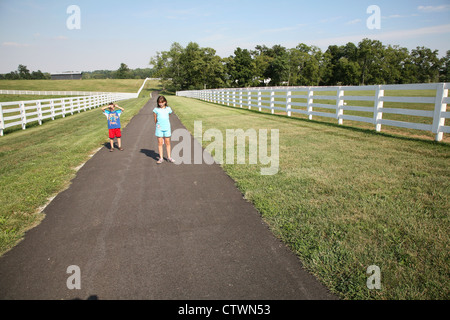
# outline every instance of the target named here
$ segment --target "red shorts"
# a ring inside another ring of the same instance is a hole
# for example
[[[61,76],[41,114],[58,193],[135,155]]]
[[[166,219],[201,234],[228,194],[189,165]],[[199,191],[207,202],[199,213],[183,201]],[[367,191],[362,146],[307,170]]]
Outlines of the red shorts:
[[[121,129],[119,128],[115,128],[117,129],[109,129],[109,137],[110,139],[119,138],[121,137]]]

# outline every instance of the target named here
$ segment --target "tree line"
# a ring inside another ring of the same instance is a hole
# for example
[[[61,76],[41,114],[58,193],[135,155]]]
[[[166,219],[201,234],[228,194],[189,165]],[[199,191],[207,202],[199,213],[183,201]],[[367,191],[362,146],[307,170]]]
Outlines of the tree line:
[[[155,71],[150,68],[146,68],[142,69],[140,68],[134,69],[130,69],[125,63],[121,63],[119,69],[114,71],[106,70],[98,70],[90,72],[83,72],[82,78],[85,79],[144,79],[148,77],[152,77]]]
[[[236,48],[232,56],[222,58],[218,56],[213,48],[203,48],[191,41],[185,48],[176,42],[171,45],[170,50],[158,52],[150,61],[155,71],[154,76],[172,80],[165,83],[168,90],[186,90],[212,88],[237,87],[277,86],[283,85],[294,86],[316,86],[394,84],[441,82],[450,82],[450,49],[441,60],[437,51],[422,46],[412,50],[395,45],[384,45],[378,40],[364,39],[356,45],[350,42],[343,46],[330,45],[325,52],[315,46],[309,46],[302,43],[294,48],[287,48],[277,44],[270,48],[264,45],[259,45],[252,50]]]
[[[144,79],[148,77],[152,77],[155,71],[150,68],[139,69],[141,68],[134,69],[130,69],[125,63],[121,63],[121,64],[118,70],[99,70],[87,72],[82,72],[82,79]],[[0,74],[0,80],[41,80],[39,79],[47,80],[51,79],[51,73],[44,73],[40,70],[31,72],[25,65],[20,64],[17,70],[6,74]]]
[[[31,72],[30,71],[25,65],[20,64],[17,70],[6,74],[0,74],[0,80],[34,80],[47,79],[51,79],[51,75],[48,73],[44,73],[40,70]]]

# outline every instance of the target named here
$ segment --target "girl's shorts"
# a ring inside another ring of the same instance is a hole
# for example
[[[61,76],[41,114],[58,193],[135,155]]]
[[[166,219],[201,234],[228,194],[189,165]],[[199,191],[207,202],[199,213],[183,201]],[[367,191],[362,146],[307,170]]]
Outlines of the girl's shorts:
[[[171,137],[171,132],[170,128],[169,130],[164,130],[164,131],[158,128],[156,128],[155,133],[156,137],[161,137],[159,138],[166,137]]]

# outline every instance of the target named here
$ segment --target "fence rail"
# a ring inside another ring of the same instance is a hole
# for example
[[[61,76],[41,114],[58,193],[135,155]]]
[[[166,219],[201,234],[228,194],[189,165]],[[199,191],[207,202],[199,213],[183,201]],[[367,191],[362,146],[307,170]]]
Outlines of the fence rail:
[[[287,116],[297,113],[306,115],[310,121],[315,116],[335,118],[341,126],[344,120],[348,120],[373,124],[376,131],[380,132],[383,125],[412,129],[429,131],[435,134],[435,141],[442,141],[444,133],[450,133],[450,126],[445,126],[445,120],[450,118],[450,112],[447,112],[447,105],[450,101],[448,94],[450,83],[390,85],[355,86],[311,87],[282,87],[260,88],[238,88],[180,91],[176,95],[242,108],[246,107],[250,109],[254,108],[271,110],[272,115],[276,111],[286,112]],[[384,114],[396,115],[400,119],[383,119]],[[414,122],[414,117],[420,117],[420,122]]]

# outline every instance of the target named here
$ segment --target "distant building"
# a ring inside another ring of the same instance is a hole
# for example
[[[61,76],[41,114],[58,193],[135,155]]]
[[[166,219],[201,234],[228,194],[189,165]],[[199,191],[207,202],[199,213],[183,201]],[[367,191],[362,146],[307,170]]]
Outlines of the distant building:
[[[82,73],[80,72],[61,72],[63,73],[59,73],[51,74],[51,80],[81,80],[82,78]]]

